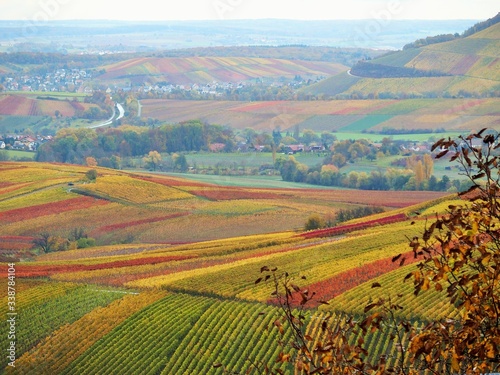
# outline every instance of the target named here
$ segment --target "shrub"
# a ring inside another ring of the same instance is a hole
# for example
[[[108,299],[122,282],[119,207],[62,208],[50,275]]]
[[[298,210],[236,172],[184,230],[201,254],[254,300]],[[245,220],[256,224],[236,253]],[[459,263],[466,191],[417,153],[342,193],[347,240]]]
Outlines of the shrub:
[[[96,242],[94,238],[81,238],[77,240],[77,248],[86,248],[95,246]]]
[[[305,225],[305,230],[313,230],[322,228],[325,226],[325,222],[323,218],[316,214],[312,214],[314,215],[309,216]]]
[[[93,169],[86,171],[86,176],[88,180],[93,181],[97,180],[98,174],[97,170]]]

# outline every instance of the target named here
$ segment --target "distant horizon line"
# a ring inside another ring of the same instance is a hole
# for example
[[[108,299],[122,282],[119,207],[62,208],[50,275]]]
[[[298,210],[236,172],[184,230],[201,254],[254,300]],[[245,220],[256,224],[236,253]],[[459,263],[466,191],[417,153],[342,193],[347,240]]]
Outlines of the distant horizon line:
[[[94,22],[102,21],[109,22],[138,22],[142,23],[163,22],[214,22],[265,21],[285,21],[308,22],[320,22],[343,21],[371,21],[377,18],[355,18],[325,19],[303,19],[281,18],[259,18],[237,19],[181,19],[183,20],[175,19],[142,20],[126,19],[109,19],[101,18],[81,19],[75,18],[71,19],[62,19],[46,20],[40,21],[40,23],[63,22],[71,21]],[[465,18],[447,19],[399,18],[395,18],[390,21],[424,21],[433,22],[437,21],[442,22],[451,21],[449,22],[458,21],[481,21],[486,19]],[[33,22],[27,19],[4,19],[0,18],[0,22]]]

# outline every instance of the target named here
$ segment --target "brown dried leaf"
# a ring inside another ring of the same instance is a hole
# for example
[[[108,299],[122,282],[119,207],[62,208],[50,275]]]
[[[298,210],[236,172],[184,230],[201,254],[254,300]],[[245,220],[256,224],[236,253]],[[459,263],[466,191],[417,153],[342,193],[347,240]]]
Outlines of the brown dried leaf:
[[[438,159],[446,155],[449,151],[448,149],[442,151],[434,157],[436,158],[437,159]]]

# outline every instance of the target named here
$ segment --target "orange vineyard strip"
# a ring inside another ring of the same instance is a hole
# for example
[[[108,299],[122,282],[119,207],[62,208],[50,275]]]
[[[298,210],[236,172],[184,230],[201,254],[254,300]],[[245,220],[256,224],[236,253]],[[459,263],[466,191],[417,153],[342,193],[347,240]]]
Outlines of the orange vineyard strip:
[[[0,181],[0,189],[14,185],[14,183],[10,182],[6,181],[8,182]]]
[[[127,228],[127,227],[163,221],[165,220],[177,218],[189,215],[191,213],[186,212],[182,213],[177,213],[165,216],[140,220],[133,221],[115,224],[104,226],[99,228],[98,231],[106,232],[121,229]]]
[[[116,268],[137,266],[146,265],[146,264],[151,265],[175,261],[180,261],[193,258],[195,256],[166,256],[162,257],[151,257],[126,260],[114,261],[105,263],[88,265],[81,264],[71,265],[56,265],[26,266],[22,264],[18,265],[16,269],[16,276],[21,277],[27,277],[48,276],[57,273],[66,273],[83,271],[87,271]]]
[[[0,236],[0,250],[20,250],[32,248],[33,244],[34,237],[14,236]]]
[[[176,187],[180,186],[187,187],[202,187],[213,186],[208,184],[200,183],[186,179],[180,180],[182,179],[164,178],[149,177],[143,176],[137,176],[139,177],[134,177],[145,181],[147,181],[152,182],[163,185],[167,186]]]
[[[6,194],[20,189],[27,186],[31,185],[31,183],[26,183],[22,184],[13,184],[10,186],[3,188],[5,187],[0,187],[0,195]]]
[[[99,200],[89,197],[78,197],[62,201],[38,205],[5,211],[0,213],[0,221],[9,222],[15,222],[32,219],[38,217],[55,214],[68,211],[86,209],[95,206],[102,206],[107,204],[110,202],[103,200]]]

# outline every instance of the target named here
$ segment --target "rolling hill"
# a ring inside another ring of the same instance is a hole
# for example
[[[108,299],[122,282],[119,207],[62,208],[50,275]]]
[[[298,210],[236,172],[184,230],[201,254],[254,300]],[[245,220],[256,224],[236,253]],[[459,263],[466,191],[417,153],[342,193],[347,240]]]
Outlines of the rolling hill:
[[[169,176],[137,174],[101,169],[96,183],[84,183],[84,175],[88,168],[79,166],[25,163],[1,163],[0,213],[2,257],[15,266],[18,320],[22,323],[16,329],[16,369],[11,368],[6,357],[0,358],[1,372],[7,374],[93,374],[97,373],[148,374],[221,374],[221,365],[232,371],[246,370],[252,360],[273,364],[279,349],[276,334],[271,328],[278,315],[270,296],[272,284],[254,284],[260,269],[265,264],[286,268],[289,272],[306,277],[300,284],[317,292],[318,298],[330,301],[331,306],[307,311],[307,333],[318,338],[320,321],[328,316],[342,320],[345,314],[357,314],[370,295],[375,299],[378,292],[366,292],[374,280],[398,286],[397,281],[415,265],[410,263],[399,269],[391,260],[394,254],[408,248],[407,238],[424,229],[426,216],[442,211],[452,198],[433,193],[360,194],[354,191],[279,189],[223,188]],[[133,234],[137,243],[103,245],[44,254],[29,262],[8,260],[7,256],[19,253],[41,230],[62,236],[72,227],[82,226],[101,243]],[[293,211],[299,216],[340,207],[383,203],[390,211],[329,229],[309,232],[289,231],[261,234],[278,228],[271,224],[280,221],[283,229],[293,224]],[[400,316],[411,316],[419,326],[428,318],[450,316],[451,310],[439,305],[440,293],[430,292],[418,298],[409,293]],[[398,348],[390,346],[390,336],[369,336],[381,347],[373,352],[395,354]],[[260,224],[256,234],[241,236],[253,223]],[[8,325],[0,327],[1,341],[7,345]],[[412,227],[409,218],[416,209],[423,213]],[[191,243],[177,243],[183,231]],[[197,241],[214,231],[211,241]],[[290,374],[291,368],[283,364],[282,370]],[[266,215],[278,209],[278,216]],[[6,288],[1,297],[8,300]],[[178,218],[189,219],[176,224]],[[7,264],[2,272],[6,278]]]
[[[92,107],[98,107],[94,104],[86,103],[47,97],[33,98],[26,95],[4,94],[0,96],[0,115],[9,116],[23,116],[27,117],[34,116],[54,116],[56,111],[59,111],[61,116],[68,117],[75,116],[77,112],[82,112]],[[8,132],[8,129],[3,130]]]
[[[188,242],[238,236],[292,230],[303,226],[308,216],[313,212],[324,215],[341,208],[356,207],[360,205],[383,206],[387,209],[399,208],[441,196],[443,193],[419,192],[409,195],[404,192],[396,192],[389,198],[382,192],[374,192],[368,196],[354,191],[323,189],[292,189],[227,187],[172,177],[142,174],[133,174],[107,169],[98,169],[99,176],[96,183],[88,183],[85,177],[88,167],[56,165],[37,163],[5,163],[0,166],[2,177],[0,184],[0,222],[2,226],[2,236],[14,236],[14,240],[4,242],[1,248],[7,252],[12,241],[13,251],[23,245],[31,246],[30,239],[36,234],[47,231],[65,238],[75,228],[84,227],[88,235],[94,238],[102,245],[127,240],[135,242],[162,243]],[[199,228],[193,233],[192,227]]]
[[[406,96],[414,97],[469,96],[485,96],[498,93],[500,89],[500,24],[498,23],[466,37],[446,42],[432,44],[418,48],[412,48],[390,53],[384,56],[367,61],[352,69],[355,76],[346,81],[345,73],[340,74],[314,86],[303,89],[306,94],[317,95],[322,94],[332,96],[348,97],[357,94],[365,97],[372,95],[397,97]],[[416,77],[394,77],[392,73],[397,69],[407,71],[409,75],[416,75]]]
[[[146,57],[132,59],[102,67],[106,72],[98,77],[100,81],[127,79],[134,83],[137,82],[141,83],[147,80],[154,82],[167,82],[175,85],[206,84],[214,81],[223,82],[238,82],[261,78],[293,77],[297,75],[310,76],[327,76],[336,74],[346,69],[343,65],[336,63],[276,59],[247,57],[209,57],[165,58]]]
[[[153,99],[141,101],[143,118],[153,118],[169,122],[186,121],[195,118],[208,122],[229,126],[238,129],[252,128],[270,132],[278,127],[283,131],[291,131],[297,126],[301,129],[311,129],[318,132],[326,131],[339,133],[346,132],[358,133],[358,137],[365,137],[362,133],[380,133],[388,129],[396,129],[408,134],[413,131],[432,133],[438,128],[448,131],[456,131],[461,132],[480,129],[484,127],[500,127],[500,113],[499,109],[500,98],[488,98],[486,99],[422,99],[400,100],[344,100],[322,101],[282,101],[260,102],[210,101],[188,101]],[[382,85],[385,80],[379,80]]]

